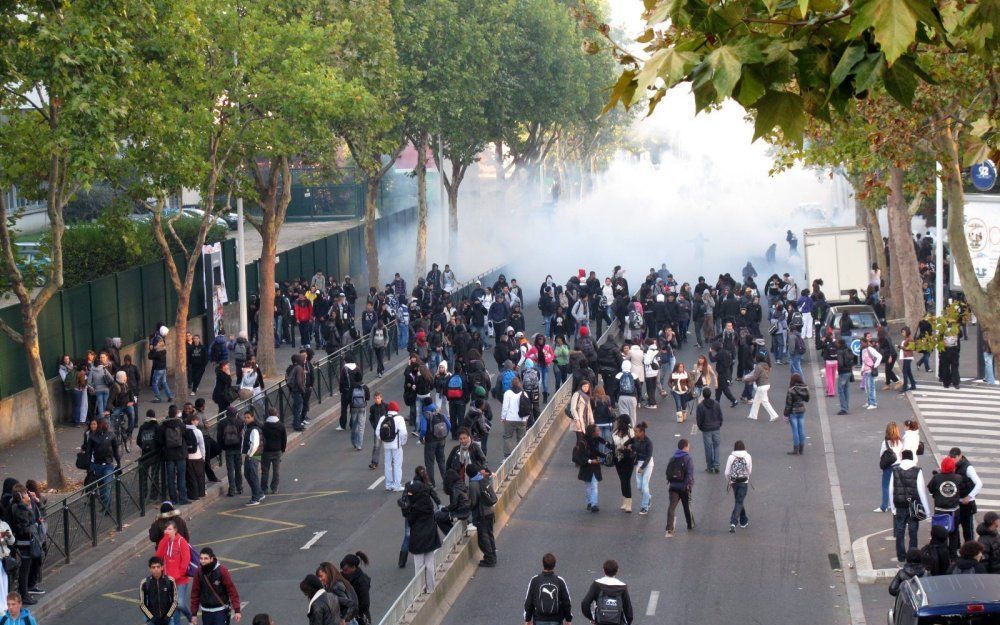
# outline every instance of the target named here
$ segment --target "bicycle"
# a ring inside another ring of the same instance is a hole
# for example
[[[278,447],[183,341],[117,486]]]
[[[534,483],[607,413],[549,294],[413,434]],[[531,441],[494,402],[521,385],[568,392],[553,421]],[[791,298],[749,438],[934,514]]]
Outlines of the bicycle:
[[[127,414],[123,411],[117,411],[111,415],[114,432],[114,436],[121,450],[126,454],[130,453],[131,449],[131,438],[128,429]]]

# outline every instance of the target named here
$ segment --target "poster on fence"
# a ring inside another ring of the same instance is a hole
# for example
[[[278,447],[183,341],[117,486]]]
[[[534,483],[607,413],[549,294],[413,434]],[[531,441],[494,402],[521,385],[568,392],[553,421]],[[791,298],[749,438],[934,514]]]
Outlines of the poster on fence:
[[[223,314],[223,307],[228,301],[226,290],[223,263],[222,246],[220,242],[203,246],[204,292],[204,300],[206,304],[206,320],[211,320],[211,332],[210,337],[225,333]]]

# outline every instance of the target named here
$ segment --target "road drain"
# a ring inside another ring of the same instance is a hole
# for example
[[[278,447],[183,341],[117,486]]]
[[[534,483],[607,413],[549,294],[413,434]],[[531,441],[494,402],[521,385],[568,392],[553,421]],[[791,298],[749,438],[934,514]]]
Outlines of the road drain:
[[[834,570],[840,570],[841,568],[840,560],[838,555],[834,553],[829,553],[828,556],[831,568]]]

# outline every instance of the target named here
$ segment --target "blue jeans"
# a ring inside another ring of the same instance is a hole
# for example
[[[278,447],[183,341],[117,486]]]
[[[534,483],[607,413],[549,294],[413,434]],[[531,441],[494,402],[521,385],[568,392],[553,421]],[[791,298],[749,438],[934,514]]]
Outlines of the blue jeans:
[[[993,354],[988,352],[983,352],[984,364],[984,381],[989,384],[995,384],[996,380],[994,368]]]
[[[596,476],[592,476],[591,480],[587,484],[587,503],[591,506],[598,506],[598,485],[599,483]]]
[[[260,459],[249,456],[246,456],[244,460],[244,476],[251,493],[251,500],[255,501],[259,501],[263,498],[263,494],[260,483]]]
[[[602,439],[606,440],[610,445],[612,442],[613,424],[598,424],[598,428]]]
[[[783,333],[780,332],[772,336],[772,354],[776,362],[784,359],[784,354],[785,338]]]
[[[151,383],[152,390],[156,400],[161,400],[161,390],[167,397],[168,401],[172,401],[174,396],[167,382],[167,374],[166,369],[152,370]]]
[[[902,369],[903,383],[902,392],[916,389],[916,382],[913,373],[913,363],[912,359],[902,360]],[[989,363],[989,368],[987,372],[986,380],[989,384],[993,378],[992,361],[992,355]]]
[[[276,348],[280,347],[281,339],[282,341],[283,325],[283,316],[274,316],[274,332],[275,346]]]
[[[909,533],[909,540],[908,549],[917,549],[917,538],[919,523],[918,519],[910,516],[908,507],[896,508],[893,522],[897,560],[901,562],[905,562],[907,547],[904,545],[907,529]]]
[[[745,482],[741,483],[732,483],[731,485],[734,496],[734,507],[731,514],[730,523],[732,525],[740,524],[745,526],[748,522],[748,518],[745,510],[744,503],[748,488],[748,483]]]
[[[544,394],[549,394],[549,388],[548,377],[549,365],[539,365],[536,367],[539,371],[541,380],[541,384],[542,390]],[[540,356],[540,358],[544,358],[544,356]]]
[[[796,374],[803,375],[802,366],[801,367],[802,359],[802,355],[796,355],[794,354],[790,356],[790,374]]]
[[[543,315],[543,324],[544,332],[546,336],[551,338],[551,322],[554,315]]]
[[[189,579],[189,582],[182,585],[176,586],[177,592],[177,607],[170,621],[170,625],[180,625],[182,613],[190,622],[191,615],[190,608],[190,596],[192,583]]]
[[[99,417],[103,417],[105,410],[106,409],[110,391],[108,389],[103,391],[96,391],[95,396],[97,413]]]
[[[302,393],[294,392],[290,392],[291,407],[293,419],[293,429],[298,430],[302,429],[304,399]]]
[[[881,487],[882,495],[880,507],[883,511],[889,509],[889,498],[890,494],[889,489],[889,484],[892,473],[893,467],[883,470]]]
[[[867,405],[877,406],[876,381],[876,375],[872,373],[863,375],[865,388],[867,396]]]
[[[652,473],[653,472],[648,468],[640,473],[637,470],[636,477],[637,488],[641,493],[641,509],[648,509],[651,499],[650,484]]]
[[[557,389],[561,387],[564,382],[566,378],[563,368],[565,366],[556,364],[554,366],[553,364],[554,370],[555,386]],[[569,366],[565,365],[567,367]]]
[[[178,460],[176,461],[168,460],[164,462],[164,467],[167,484],[168,493],[172,501],[177,503],[184,504],[188,503],[188,497],[186,487],[186,460]]]
[[[397,346],[399,350],[403,350],[407,349],[408,345],[409,329],[407,324],[403,323],[397,322],[398,334]]]
[[[839,373],[837,380],[837,393],[841,411],[847,412],[849,403],[849,389],[851,373]]]
[[[94,477],[103,509],[106,513],[111,513],[111,485],[113,481],[112,475],[116,466],[112,463],[101,464],[91,463],[91,471]]]
[[[804,413],[793,413],[789,415],[789,421],[791,426],[793,439],[793,445],[805,445],[804,424]]]
[[[351,441],[353,446],[359,449],[363,447],[363,443],[366,420],[366,412],[364,407],[360,408],[355,408],[352,406],[350,410],[350,421]]]
[[[705,454],[707,468],[711,469],[720,467],[719,456],[719,450],[721,439],[721,435],[719,430],[702,432]]]

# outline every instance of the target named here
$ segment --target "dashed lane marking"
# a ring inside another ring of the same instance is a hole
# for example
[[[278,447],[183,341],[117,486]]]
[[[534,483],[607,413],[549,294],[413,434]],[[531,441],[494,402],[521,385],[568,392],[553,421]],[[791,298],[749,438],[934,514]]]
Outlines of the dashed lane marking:
[[[373,490],[379,485],[385,481],[385,476],[383,475],[373,482],[368,488],[368,490]]]
[[[655,616],[656,611],[659,597],[660,593],[659,591],[651,591],[646,611],[646,616]]]
[[[104,593],[101,597],[126,602],[137,605],[141,602],[136,598],[139,589],[138,582],[135,588],[126,589],[114,592]],[[232,558],[218,557],[218,560],[224,564],[230,573],[243,570],[259,567],[261,565]],[[241,606],[245,606],[248,602],[243,602]]]

